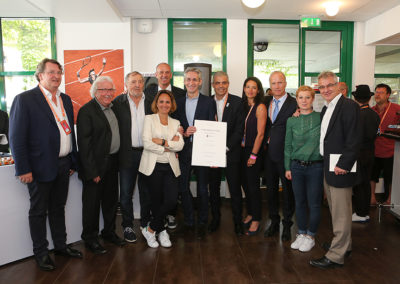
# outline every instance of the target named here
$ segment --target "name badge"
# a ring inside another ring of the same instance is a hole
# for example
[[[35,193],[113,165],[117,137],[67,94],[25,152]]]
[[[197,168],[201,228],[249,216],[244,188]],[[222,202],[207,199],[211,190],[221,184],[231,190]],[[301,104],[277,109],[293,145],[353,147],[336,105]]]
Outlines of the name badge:
[[[71,129],[68,124],[66,120],[65,119],[61,121],[60,122],[60,123],[63,129],[66,134],[67,135],[71,134],[72,130],[71,132]]]

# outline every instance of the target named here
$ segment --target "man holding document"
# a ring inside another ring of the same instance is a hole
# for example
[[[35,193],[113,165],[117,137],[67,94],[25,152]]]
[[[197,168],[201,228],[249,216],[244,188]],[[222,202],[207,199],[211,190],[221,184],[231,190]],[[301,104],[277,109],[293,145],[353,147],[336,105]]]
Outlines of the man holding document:
[[[331,214],[334,238],[333,238],[328,251],[322,258],[309,261],[311,265],[320,268],[330,268],[343,266],[346,253],[351,251],[352,200],[352,187],[357,183],[357,165],[354,165],[357,158],[360,138],[359,131],[359,115],[360,111],[358,105],[353,101],[345,97],[341,94],[338,86],[337,77],[333,72],[325,71],[318,76],[318,83],[320,92],[325,101],[325,105],[321,113],[321,118],[320,153],[324,159],[324,186]]]
[[[184,213],[184,228],[190,231],[194,229],[194,214],[192,196],[190,190],[190,181],[191,171],[194,170],[197,182],[198,216],[198,224],[197,237],[200,239],[204,238],[208,217],[208,180],[209,168],[204,166],[192,166],[192,157],[193,135],[196,131],[195,120],[215,121],[216,111],[215,101],[209,97],[200,94],[200,89],[202,82],[200,69],[194,68],[187,68],[184,73],[184,82],[187,92],[186,96],[181,98],[177,99],[177,110],[174,115],[180,122],[183,129],[183,135],[185,144],[183,149],[179,154],[179,158],[181,173],[179,185]]]

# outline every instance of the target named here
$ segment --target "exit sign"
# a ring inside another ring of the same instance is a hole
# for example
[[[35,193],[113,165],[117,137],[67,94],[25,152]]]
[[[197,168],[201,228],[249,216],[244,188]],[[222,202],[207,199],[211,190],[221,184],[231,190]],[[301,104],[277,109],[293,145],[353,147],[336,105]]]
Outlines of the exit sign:
[[[301,18],[301,27],[304,28],[310,27],[319,28],[321,27],[321,22],[320,18],[315,18],[303,17],[305,18]]]

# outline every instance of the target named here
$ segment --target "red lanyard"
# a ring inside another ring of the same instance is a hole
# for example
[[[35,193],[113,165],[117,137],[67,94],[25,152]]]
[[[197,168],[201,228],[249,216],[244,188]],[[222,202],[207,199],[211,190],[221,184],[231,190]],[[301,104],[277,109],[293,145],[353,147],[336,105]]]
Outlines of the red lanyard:
[[[379,127],[380,130],[381,128],[381,126],[386,116],[391,105],[391,102],[389,102],[389,104],[381,120]]]

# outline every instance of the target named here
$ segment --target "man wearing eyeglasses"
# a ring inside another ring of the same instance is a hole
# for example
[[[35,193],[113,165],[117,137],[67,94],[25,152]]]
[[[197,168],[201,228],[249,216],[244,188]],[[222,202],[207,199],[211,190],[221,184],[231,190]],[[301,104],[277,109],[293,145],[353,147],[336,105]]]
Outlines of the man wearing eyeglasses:
[[[50,271],[55,269],[55,265],[48,253],[48,242],[46,238],[46,220],[48,214],[50,227],[56,254],[68,257],[82,258],[82,253],[66,245],[66,231],[64,210],[68,194],[69,178],[77,168],[77,158],[74,128],[73,108],[70,97],[59,91],[63,73],[61,64],[55,60],[46,58],[39,63],[36,70],[35,77],[40,82],[38,86],[15,97],[10,111],[10,144],[15,162],[16,175],[22,183],[27,184],[30,197],[29,224],[31,237],[33,242],[33,251],[40,269]]]
[[[99,242],[98,238],[99,232],[99,216],[101,207],[103,215],[104,227],[101,233],[103,240],[119,246],[125,245],[125,241],[118,237],[115,231],[115,222],[118,198],[118,152],[120,148],[120,138],[118,121],[113,109],[112,101],[115,93],[115,88],[112,79],[107,76],[101,76],[96,79],[91,87],[90,92],[93,99],[83,106],[78,113],[77,122],[77,138],[81,163],[80,174],[83,183],[82,200],[82,217],[83,229],[81,237],[84,241],[87,248],[95,254],[103,254],[107,252]]]
[[[357,103],[343,96],[339,89],[337,77],[332,71],[324,71],[318,77],[318,83],[320,92],[325,101],[325,105],[321,113],[320,153],[323,157],[324,161],[324,187],[328,202],[331,214],[333,230],[333,238],[326,254],[322,258],[311,260],[310,265],[321,268],[330,268],[343,266],[345,255],[351,252],[352,199],[352,187],[357,183],[357,173],[355,164],[358,154],[359,145],[361,134],[359,124],[359,119],[360,109]]]
[[[119,160],[120,174],[120,201],[122,216],[122,225],[124,232],[124,239],[129,242],[136,242],[137,237],[133,227],[134,216],[132,199],[137,178],[138,184],[140,204],[141,227],[146,227],[150,221],[150,198],[146,189],[143,175],[138,171],[143,150],[143,146],[142,135],[145,115],[151,114],[151,101],[146,98],[143,92],[144,86],[144,77],[138,72],[134,71],[129,73],[125,77],[125,85],[127,92],[120,95],[113,101],[115,112],[119,122],[121,142]]]

